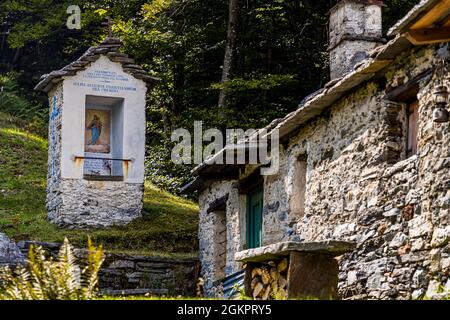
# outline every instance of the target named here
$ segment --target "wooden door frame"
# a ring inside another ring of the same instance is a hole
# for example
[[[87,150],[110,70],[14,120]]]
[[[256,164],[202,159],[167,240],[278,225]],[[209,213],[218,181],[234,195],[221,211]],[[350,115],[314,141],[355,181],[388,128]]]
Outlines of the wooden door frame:
[[[262,245],[263,218],[264,193],[264,188],[263,184],[259,184],[247,192],[246,197],[246,243],[247,249],[256,248]],[[260,239],[258,240],[259,244],[254,238],[256,233],[254,229],[255,225],[254,218],[251,218],[252,210],[251,211],[252,200],[252,196],[261,192],[261,211],[260,215],[261,215],[260,221],[258,224],[258,228],[260,232]]]

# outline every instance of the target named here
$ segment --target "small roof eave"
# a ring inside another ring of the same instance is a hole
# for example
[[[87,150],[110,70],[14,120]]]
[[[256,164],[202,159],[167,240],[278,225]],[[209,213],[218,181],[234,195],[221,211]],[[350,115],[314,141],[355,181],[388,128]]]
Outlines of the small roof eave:
[[[213,172],[215,166],[220,170],[224,165],[233,166],[235,165],[238,166],[243,164],[236,163],[236,159],[240,156],[245,155],[251,150],[256,150],[263,145],[262,143],[250,142],[246,141],[236,145],[230,145],[226,146],[218,152],[193,169],[191,173],[195,175],[200,175],[206,171],[205,169],[208,168],[208,173]],[[233,162],[228,164],[227,162]]]
[[[91,63],[96,61],[103,55],[109,58],[113,62],[120,63],[124,71],[132,76],[145,82],[149,87],[153,87],[160,79],[148,75],[146,71],[136,64],[134,60],[124,53],[117,52],[122,45],[121,39],[111,38],[106,38],[102,43],[97,46],[89,48],[80,58],[61,69],[42,76],[39,83],[35,86],[34,90],[38,91],[49,92],[54,86],[68,77],[76,75],[80,71],[87,69]]]
[[[205,181],[201,178],[197,176],[191,181],[182,187],[180,191],[182,194],[191,193],[201,189],[203,186],[204,188]]]

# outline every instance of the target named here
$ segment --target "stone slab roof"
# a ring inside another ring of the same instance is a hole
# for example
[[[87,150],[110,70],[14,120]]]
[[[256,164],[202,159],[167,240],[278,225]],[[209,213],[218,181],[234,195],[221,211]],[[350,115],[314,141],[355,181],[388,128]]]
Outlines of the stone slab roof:
[[[334,256],[338,256],[355,250],[356,244],[352,242],[339,241],[335,240],[325,240],[327,241],[315,242],[296,242],[290,241],[277,243],[257,248],[240,251],[235,254],[235,260],[242,262],[261,262],[275,260],[289,255],[291,251],[310,253],[324,254]]]
[[[136,64],[135,61],[126,54],[119,52],[120,47],[122,47],[122,43],[120,39],[107,37],[100,45],[89,48],[80,58],[61,69],[42,76],[39,82],[34,89],[38,91],[49,92],[55,84],[62,82],[63,78],[73,76],[77,74],[77,72],[87,69],[90,65],[92,63],[96,61],[103,55],[108,57],[113,62],[120,63],[122,66],[124,71],[137,79],[143,80],[149,87],[153,87],[160,79],[148,75],[146,71]]]

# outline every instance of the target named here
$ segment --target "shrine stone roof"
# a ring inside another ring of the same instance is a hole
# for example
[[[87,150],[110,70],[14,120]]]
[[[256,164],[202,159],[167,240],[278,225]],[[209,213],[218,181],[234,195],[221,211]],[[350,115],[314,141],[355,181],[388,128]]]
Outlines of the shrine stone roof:
[[[113,62],[120,63],[122,66],[124,72],[133,76],[134,78],[142,80],[148,85],[146,86],[153,87],[160,79],[151,76],[131,58],[126,54],[118,51],[123,45],[120,39],[108,37],[103,42],[96,46],[90,48],[77,60],[59,70],[43,75],[34,89],[38,91],[49,92],[53,87],[53,86],[62,81],[64,77],[68,77],[76,75],[80,71],[87,69],[91,64],[99,59],[103,55],[107,57]]]

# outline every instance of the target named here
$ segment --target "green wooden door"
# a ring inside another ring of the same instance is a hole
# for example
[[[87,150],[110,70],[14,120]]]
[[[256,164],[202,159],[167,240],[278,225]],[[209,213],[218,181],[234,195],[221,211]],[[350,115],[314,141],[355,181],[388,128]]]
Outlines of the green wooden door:
[[[263,201],[263,191],[262,186],[247,195],[247,222],[246,226],[247,230],[247,247],[248,249],[260,247],[262,243],[262,223]]]

